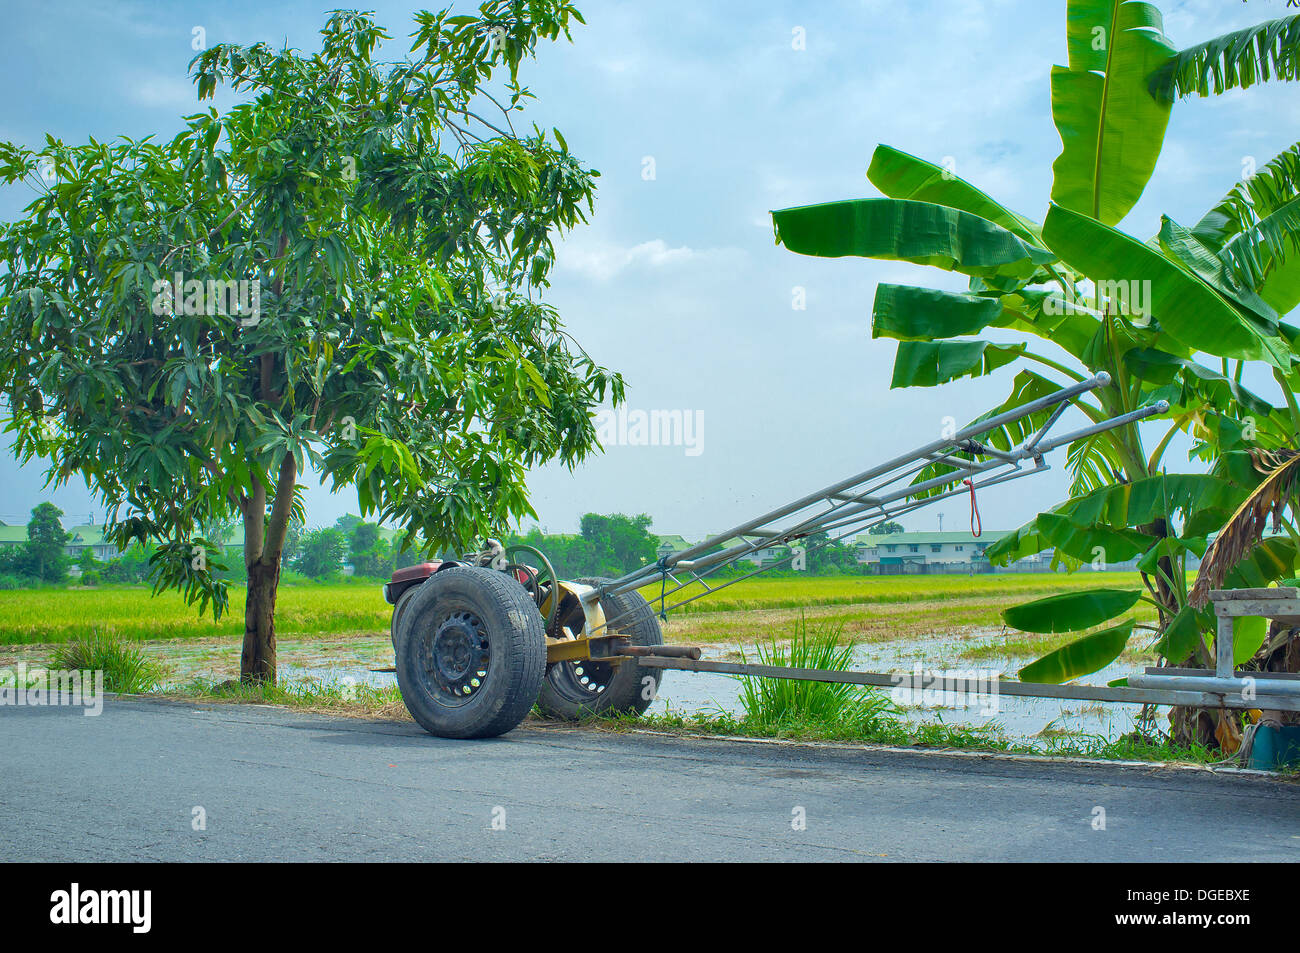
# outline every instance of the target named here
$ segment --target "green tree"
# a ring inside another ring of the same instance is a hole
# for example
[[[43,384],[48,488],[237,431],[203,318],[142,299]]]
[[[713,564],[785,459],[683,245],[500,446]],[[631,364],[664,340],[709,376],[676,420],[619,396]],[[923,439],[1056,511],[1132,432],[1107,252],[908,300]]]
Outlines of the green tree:
[[[281,550],[282,563],[286,565],[293,565],[298,553],[304,529],[301,519],[292,516],[287,525],[283,544]]]
[[[359,576],[374,577],[380,575],[387,553],[386,548],[380,537],[380,528],[377,524],[359,521],[347,534],[348,546],[348,559],[352,566],[355,574]]]
[[[895,521],[888,521],[871,526],[868,532],[871,535],[887,535],[906,531],[901,524]]]
[[[582,517],[580,525],[581,538],[588,544],[589,552],[584,554],[588,560],[581,571],[595,575],[616,577],[657,558],[657,538],[648,532],[652,521],[646,514],[631,517],[620,514],[603,515],[588,513]]]
[[[1300,49],[1300,15],[1276,20],[1179,51],[1164,33],[1160,11],[1151,3],[1117,0],[1069,0],[1066,16],[1068,61],[1051,72],[1052,113],[1063,147],[1053,166],[1051,201],[1042,223],[1009,209],[947,169],[881,144],[867,173],[886,198],[836,202],[773,213],[779,241],[794,252],[822,256],[854,255],[931,265],[968,276],[966,293],[890,284],[878,285],[873,310],[872,336],[898,339],[892,387],[930,386],[1019,364],[1008,399],[991,414],[1011,409],[1088,375],[1104,371],[1114,383],[1077,404],[1096,421],[1166,400],[1170,403],[1164,436],[1149,448],[1135,426],[1115,429],[1068,446],[1072,497],[987,549],[990,560],[1003,563],[1051,548],[1068,567],[1138,558],[1145,586],[1117,602],[1100,590],[1006,613],[1008,624],[1068,631],[1107,626],[1020,670],[1025,680],[1060,681],[1100,669],[1118,657],[1140,625],[1122,615],[1141,598],[1160,609],[1158,652],[1172,665],[1194,657],[1208,665],[1214,627],[1208,612],[1189,602],[1186,563],[1262,479],[1248,455],[1300,442],[1298,330],[1280,319],[1300,303],[1300,142],[1237,183],[1190,228],[1165,217],[1158,235],[1144,241],[1116,227],[1139,199],[1157,163],[1173,103],[1181,96],[1218,94],[1269,79],[1294,80]],[[1233,585],[1259,585],[1296,575],[1296,526],[1288,538],[1268,541],[1227,576]],[[1188,433],[1208,473],[1166,474],[1165,452],[1176,433]],[[984,441],[996,449],[1021,443],[1047,420],[1044,412],[993,433]],[[1247,364],[1263,368],[1279,385],[1279,407],[1240,385]],[[990,328],[1017,332],[1023,339],[1005,344],[975,337]],[[922,471],[917,482],[956,468],[944,464]],[[1248,657],[1260,641],[1238,647]]]
[[[336,528],[321,528],[304,534],[295,567],[299,572],[317,579],[326,578],[332,576],[341,570],[347,543],[342,532]]]
[[[109,560],[105,565],[100,575],[107,581],[122,583],[139,583],[144,581],[148,574],[151,551],[141,543],[134,543],[122,554]]]
[[[335,528],[339,529],[345,536],[349,536],[355,527],[363,523],[362,517],[351,514],[345,514],[337,519],[335,523]]]
[[[13,414],[14,448],[21,460],[47,456],[54,485],[83,474],[111,511],[107,536],[118,545],[158,540],[151,566],[155,583],[219,613],[227,604],[226,587],[194,558],[195,546],[217,553],[198,528],[233,515],[243,520],[246,587],[242,679],[271,682],[275,677],[274,607],[284,542],[298,503],[299,481],[310,463],[338,487],[356,485],[361,511],[412,529],[431,547],[464,547],[533,513],[523,481],[529,467],[553,460],[573,466],[597,447],[590,411],[605,399],[622,402],[622,380],[589,360],[541,298],[554,262],[553,236],[585,220],[597,174],[578,163],[558,131],[516,130],[530,93],[518,76],[541,42],[558,40],[580,16],[568,0],[486,0],[474,15],[417,13],[411,53],[399,63],[375,63],[371,54],[388,33],[366,14],[330,13],[318,52],[222,44],[199,53],[190,69],[201,101],[226,84],[241,101],[226,112],[200,111],[174,139],[69,144],[49,137],[40,151],[0,143],[0,182],[31,184],[39,192],[22,219],[0,230],[0,385]]]
[[[49,502],[44,502],[33,508],[27,528],[28,539],[24,546],[23,561],[29,576],[44,582],[58,582],[66,579],[70,560],[66,548],[72,536],[64,530],[60,520],[64,512]]]

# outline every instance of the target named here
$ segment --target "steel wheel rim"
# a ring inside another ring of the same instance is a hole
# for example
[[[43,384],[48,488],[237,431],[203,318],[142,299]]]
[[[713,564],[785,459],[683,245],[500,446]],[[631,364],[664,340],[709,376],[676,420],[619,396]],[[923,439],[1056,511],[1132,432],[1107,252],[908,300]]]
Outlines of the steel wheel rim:
[[[614,667],[606,663],[594,662],[590,660],[557,662],[548,673],[547,678],[555,689],[572,700],[580,702],[592,702],[600,698],[608,688],[616,672]]]
[[[459,707],[470,703],[479,695],[491,669],[491,649],[486,627],[475,613],[467,609],[453,609],[439,615],[435,622],[420,634],[417,659],[417,669],[427,691],[445,707]]]

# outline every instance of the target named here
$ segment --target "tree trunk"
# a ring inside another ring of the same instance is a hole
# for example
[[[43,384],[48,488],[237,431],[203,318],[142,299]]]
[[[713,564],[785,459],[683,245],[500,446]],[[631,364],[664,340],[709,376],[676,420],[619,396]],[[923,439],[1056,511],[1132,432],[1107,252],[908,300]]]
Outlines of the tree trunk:
[[[278,557],[273,565],[267,566],[259,560],[248,567],[248,573],[245,616],[245,628],[241,660],[241,682],[275,685],[276,680],[276,645],[274,625],[274,614],[280,566]]]

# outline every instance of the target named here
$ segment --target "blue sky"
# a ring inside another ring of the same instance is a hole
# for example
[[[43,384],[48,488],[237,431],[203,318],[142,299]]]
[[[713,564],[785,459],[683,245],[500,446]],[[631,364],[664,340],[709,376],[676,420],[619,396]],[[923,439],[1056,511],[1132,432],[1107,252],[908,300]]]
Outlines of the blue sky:
[[[541,524],[552,532],[574,531],[584,511],[650,513],[658,531],[699,538],[935,437],[946,416],[964,422],[1003,399],[1014,371],[929,389],[889,390],[894,342],[869,338],[870,306],[878,281],[962,287],[952,275],[904,264],[798,257],[773,244],[770,209],[876,194],[864,176],[872,151],[880,142],[943,163],[1011,207],[1041,220],[1060,143],[1051,120],[1047,74],[1064,56],[1064,0],[860,0],[856,2],[589,2],[573,43],[544,47],[523,76],[539,99],[531,113],[542,126],[559,126],[573,151],[602,173],[595,216],[564,243],[549,297],[595,359],[624,373],[633,409],[682,409],[703,415],[702,452],[689,456],[682,447],[612,446],[575,472],[543,467],[529,481]],[[174,133],[195,100],[186,72],[195,27],[203,27],[208,43],[260,41],[314,50],[328,5],[301,3],[99,3],[50,0],[8,8],[0,138],[35,146],[48,133],[70,140]],[[1161,212],[1190,225],[1238,179],[1248,155],[1261,164],[1300,138],[1300,86],[1279,84],[1176,105],[1154,182],[1121,227],[1143,239],[1157,230]],[[1161,2],[1167,34],[1181,47],[1285,12],[1285,0]],[[987,492],[980,506],[989,528],[1017,526],[1062,497],[1066,483],[1061,453],[1055,472]],[[47,496],[39,464],[22,467],[0,449],[0,520],[19,522]],[[417,5],[382,3],[376,14],[393,35],[384,58],[401,58]],[[311,482],[308,521],[320,525],[358,507],[351,491],[333,495]],[[969,517],[964,504],[950,502],[905,520],[913,528],[959,528]],[[72,484],[52,496],[73,522],[98,509],[85,486]],[[15,217],[29,197],[0,189],[0,217]],[[805,289],[806,311],[791,308],[795,288]],[[1259,382],[1259,391],[1279,403],[1272,382]]]

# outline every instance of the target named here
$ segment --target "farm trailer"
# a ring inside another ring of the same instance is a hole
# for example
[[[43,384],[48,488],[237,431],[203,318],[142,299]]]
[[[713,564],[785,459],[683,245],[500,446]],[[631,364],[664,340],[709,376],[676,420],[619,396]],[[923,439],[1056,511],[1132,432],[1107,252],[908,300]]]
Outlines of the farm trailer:
[[[416,721],[434,736],[483,739],[510,731],[536,704],[549,715],[570,720],[602,712],[643,713],[655,696],[665,670],[702,671],[892,687],[900,684],[899,675],[805,669],[701,660],[698,647],[663,645],[658,616],[793,559],[779,560],[742,575],[719,578],[716,574],[754,552],[824,534],[821,546],[953,496],[970,493],[974,517],[976,491],[1046,471],[1045,455],[1060,446],[1167,411],[1164,401],[1057,436],[1050,433],[1077,396],[1111,383],[1104,372],[1009,411],[989,416],[961,430],[780,507],[711,538],[614,579],[561,580],[544,554],[529,545],[504,548],[495,541],[459,560],[434,561],[398,570],[383,589],[393,607],[391,629],[397,679],[404,703]],[[1198,672],[1148,676],[1142,687],[1127,688],[999,682],[999,694],[1165,704],[1300,709],[1300,681],[1283,687],[1275,704],[1244,699],[1231,670],[1207,681]],[[988,434],[1046,411],[1042,425],[1008,450],[987,443]],[[639,591],[658,583],[658,613]],[[917,691],[933,687],[913,676],[900,683]],[[964,686],[948,681],[943,688],[961,691]]]

